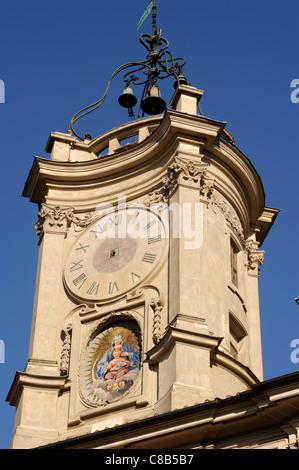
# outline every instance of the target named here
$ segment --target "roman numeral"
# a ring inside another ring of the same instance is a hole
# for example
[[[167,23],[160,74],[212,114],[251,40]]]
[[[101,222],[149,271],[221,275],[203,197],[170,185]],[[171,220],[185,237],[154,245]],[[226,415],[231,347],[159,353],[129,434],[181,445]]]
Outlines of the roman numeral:
[[[153,220],[147,224],[144,228],[144,230],[146,230],[152,226],[156,223],[157,223],[157,220],[155,219]]]
[[[157,255],[155,254],[145,253],[142,259],[143,262],[152,263],[154,262]]]
[[[87,278],[85,274],[83,273],[81,274],[80,274],[77,278],[73,280],[73,284],[77,287],[79,288],[77,289],[81,289],[82,285],[86,282]]]
[[[78,262],[71,262],[72,266],[70,268],[70,272],[77,271],[75,270],[82,269],[83,267],[83,259]]]
[[[133,272],[131,272],[131,274],[132,282],[135,283],[135,277],[138,278],[142,277],[137,274]]]
[[[87,291],[87,295],[88,294],[92,295],[93,294],[97,295],[98,293],[99,288],[100,284],[95,282],[93,282]]]
[[[109,282],[109,286],[108,291],[109,294],[113,294],[115,288],[117,293],[118,290],[119,292],[119,289],[117,284],[114,280],[114,282]]]
[[[134,217],[131,222],[134,224],[136,220],[139,215],[139,211],[137,211],[136,215]]]
[[[87,248],[91,245],[87,245],[83,246],[80,242],[79,245],[79,247],[75,249],[77,250],[75,251],[83,250],[85,253],[87,250]]]
[[[90,230],[90,233],[94,233],[95,235],[96,238],[98,234],[102,234],[104,232],[103,228],[98,224],[100,223],[97,223],[95,228],[94,230]]]
[[[119,214],[117,215],[113,218],[109,218],[109,219],[113,224],[117,226],[118,225],[121,223],[122,217],[123,214]]]
[[[148,244],[156,243],[157,242],[161,241],[161,235],[158,235],[154,237],[148,239]]]

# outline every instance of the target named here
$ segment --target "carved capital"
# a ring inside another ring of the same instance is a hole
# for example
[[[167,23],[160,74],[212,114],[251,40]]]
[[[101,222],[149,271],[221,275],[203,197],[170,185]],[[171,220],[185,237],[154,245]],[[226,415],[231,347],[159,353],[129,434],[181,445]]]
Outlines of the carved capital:
[[[203,165],[199,167],[195,165],[193,161],[189,161],[181,164],[181,169],[182,169],[180,177],[180,182],[184,182],[192,183],[198,186],[206,171],[206,165]]]
[[[200,200],[207,203],[211,198],[213,193],[214,187],[214,182],[211,178],[207,177],[207,172],[208,164],[204,164],[196,165],[192,161],[188,161],[181,164],[182,171],[181,172],[179,182],[183,184],[186,183],[191,186],[195,186],[199,188]]]
[[[45,204],[42,204],[40,211],[38,214],[38,219],[35,223],[35,230],[37,235],[41,236],[44,232],[48,231],[55,232],[66,232],[72,220],[73,214],[73,208],[62,208],[59,206],[52,207]]]
[[[162,180],[162,187],[150,193],[143,203],[148,206],[151,204],[167,203],[172,195],[180,184],[185,184],[199,188],[201,200],[208,202],[212,195],[214,188],[214,181],[206,176],[206,173],[208,165],[206,164],[195,165],[194,161],[182,161],[175,158],[172,164],[167,168],[167,175]]]
[[[88,213],[81,217],[75,216],[73,208],[63,208],[59,206],[49,206],[43,203],[38,214],[38,219],[35,223],[35,231],[38,236],[42,236],[44,232],[60,232],[64,233],[67,231],[71,224],[73,224],[75,232],[79,232],[83,230],[96,221],[98,217],[92,213]]]
[[[247,253],[248,260],[247,262],[247,266],[249,271],[253,271],[258,270],[259,266],[263,264],[265,252],[258,249],[258,243],[252,240],[246,240],[245,245]]]
[[[161,188],[149,193],[147,197],[144,201],[144,205],[148,206],[152,204],[167,203],[171,196],[177,188],[178,184],[178,178],[182,170],[182,166],[180,162],[176,159],[174,159],[173,163],[168,167],[167,171],[167,175],[162,180],[162,186]]]

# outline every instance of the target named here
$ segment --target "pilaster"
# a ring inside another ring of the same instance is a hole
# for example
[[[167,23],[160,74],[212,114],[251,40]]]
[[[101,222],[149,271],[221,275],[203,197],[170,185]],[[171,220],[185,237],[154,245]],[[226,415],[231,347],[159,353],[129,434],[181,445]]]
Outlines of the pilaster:
[[[263,264],[265,251],[259,249],[259,244],[256,240],[256,236],[254,232],[247,241],[246,239],[247,263],[247,286],[248,326],[248,337],[250,353],[250,367],[261,381],[263,378],[262,357],[261,336],[260,319],[259,296],[259,289],[258,282],[260,273],[259,268]]]
[[[221,338],[212,337],[208,333],[207,325],[202,321],[195,319],[191,314],[190,316],[179,314],[169,326],[166,333],[159,343],[150,351],[147,354],[150,364],[158,364],[158,401],[154,408],[159,412],[164,412],[201,402],[207,400],[211,400],[216,396],[212,386],[210,368],[211,356],[221,340]]]
[[[58,401],[59,393],[65,390],[66,382],[66,377],[57,377],[43,376],[38,374],[17,372],[13,383],[9,392],[8,399],[11,405],[16,406],[16,416],[14,426],[14,434],[10,446],[11,448],[22,449],[26,449],[39,446],[58,439],[57,419]]]
[[[58,359],[56,356],[56,346],[61,296],[64,253],[64,240],[71,220],[72,208],[50,207],[43,203],[40,209],[38,221],[35,224],[36,232],[39,236],[39,254],[36,284],[30,345],[29,350],[29,358],[26,371],[40,371],[39,373],[59,374]]]

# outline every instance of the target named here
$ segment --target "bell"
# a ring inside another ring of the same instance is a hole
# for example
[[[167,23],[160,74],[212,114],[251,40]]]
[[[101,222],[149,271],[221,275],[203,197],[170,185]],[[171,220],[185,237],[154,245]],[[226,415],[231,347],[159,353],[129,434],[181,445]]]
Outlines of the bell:
[[[178,77],[178,81],[177,79],[174,84],[173,83],[173,87],[176,89],[179,85],[186,85],[190,86],[190,84],[188,80],[187,80],[183,74],[184,73],[180,73]]]
[[[118,101],[121,106],[129,109],[136,105],[137,101],[137,99],[133,93],[133,92],[132,88],[128,85],[129,86],[126,86],[122,94],[119,98]]]
[[[141,107],[143,111],[147,114],[151,115],[155,115],[163,113],[166,108],[166,104],[165,102],[161,97],[160,91],[158,87],[156,85],[152,85],[148,91],[147,90],[147,95],[145,99],[141,101]]]

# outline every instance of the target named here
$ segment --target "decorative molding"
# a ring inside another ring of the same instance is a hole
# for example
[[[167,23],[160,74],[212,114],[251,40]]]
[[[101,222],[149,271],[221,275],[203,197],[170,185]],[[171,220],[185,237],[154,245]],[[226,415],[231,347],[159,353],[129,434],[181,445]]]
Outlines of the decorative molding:
[[[87,334],[86,343],[87,344],[91,337],[95,335],[99,331],[109,325],[114,323],[118,320],[134,320],[139,326],[141,332],[143,327],[143,326],[139,319],[134,310],[120,310],[118,311],[111,311],[99,320],[94,323],[90,330]]]
[[[208,202],[211,198],[214,188],[214,181],[206,176],[208,164],[195,165],[193,161],[179,161],[176,157],[167,170],[167,175],[162,180],[162,187],[149,193],[144,200],[143,204],[148,207],[152,204],[166,204],[179,185],[186,183],[193,185],[199,188],[201,201]],[[35,230],[37,235],[41,237],[45,232],[57,232],[66,233],[72,223],[75,232],[81,232],[89,226],[96,222],[99,217],[94,213],[90,212],[81,217],[74,214],[74,207],[64,208],[60,206],[50,206],[43,203],[38,214],[38,219],[35,223]]]
[[[19,401],[22,393],[25,387],[28,387],[37,389],[40,391],[44,391],[55,390],[59,393],[66,390],[67,384],[67,379],[63,377],[36,374],[17,371],[12,385],[9,392],[7,399],[11,406],[18,406]]]
[[[228,283],[228,288],[235,294],[241,303],[243,309],[246,315],[247,312],[247,309],[244,301],[238,290],[234,284],[230,283],[229,285]]]
[[[210,349],[212,353],[219,345],[223,338],[213,337],[205,333],[200,333],[196,331],[192,331],[185,329],[176,327],[169,325],[169,326],[166,332],[159,343],[146,353],[148,359],[151,364],[156,364],[163,360],[168,353],[175,345],[178,342],[186,344],[191,344],[205,348]]]
[[[197,328],[199,327],[203,330],[204,330],[208,331],[208,326],[206,323],[206,319],[204,318],[199,317],[191,315],[181,314],[183,313],[178,313],[169,324],[169,327],[171,327],[186,328],[186,325],[191,327],[192,332],[195,324]],[[213,333],[209,331],[210,336],[213,336]]]
[[[244,381],[250,387],[260,381],[258,379],[252,371],[241,362],[234,359],[224,352],[216,348],[211,355],[211,364],[216,364],[231,372],[238,377]]]

